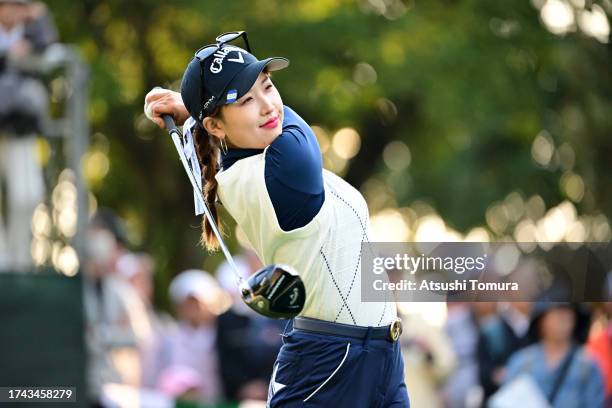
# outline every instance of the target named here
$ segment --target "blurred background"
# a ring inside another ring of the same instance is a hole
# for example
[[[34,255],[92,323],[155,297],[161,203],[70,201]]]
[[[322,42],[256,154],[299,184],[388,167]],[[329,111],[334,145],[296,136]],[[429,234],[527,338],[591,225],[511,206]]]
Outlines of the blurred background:
[[[536,0],[519,2],[378,0],[236,1],[55,1],[0,0],[0,271],[0,322],[0,366],[12,368],[0,377],[0,385],[72,385],[83,391],[79,396],[81,406],[171,406],[177,401],[188,404],[255,404],[266,399],[268,381],[284,324],[252,316],[239,302],[221,252],[209,254],[199,245],[200,219],[194,215],[193,194],[169,137],[143,115],[144,95],[155,85],[178,90],[183,71],[195,50],[225,31],[247,30],[254,55],[289,57],[291,67],[273,76],[284,102],[298,112],[315,130],[326,167],[363,192],[369,207],[373,241],[609,242],[612,237],[612,45],[610,41],[611,0]],[[548,399],[559,372],[571,378],[574,361],[587,367],[555,392],[567,406],[602,406],[612,392],[612,334],[609,304],[569,305],[551,310],[501,303],[469,304],[402,304],[406,379],[414,407],[477,407],[540,357],[523,353],[509,363],[512,352],[547,343],[547,330],[571,321],[563,344],[585,344],[591,352],[569,360],[565,370],[559,356],[551,373],[531,373]],[[229,244],[245,275],[259,266],[230,217],[222,214]],[[581,394],[584,384],[602,384]]]

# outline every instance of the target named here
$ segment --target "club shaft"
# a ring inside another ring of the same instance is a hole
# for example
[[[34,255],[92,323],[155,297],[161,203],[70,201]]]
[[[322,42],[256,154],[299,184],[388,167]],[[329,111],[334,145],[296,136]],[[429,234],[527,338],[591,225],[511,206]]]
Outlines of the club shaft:
[[[205,215],[208,220],[212,230],[218,241],[221,249],[234,272],[238,282],[242,281],[241,275],[236,265],[232,256],[223,239],[206,201],[203,191],[199,188],[192,170],[189,166],[187,159],[185,155],[181,141],[181,134],[170,115],[162,115],[166,127],[173,141],[185,170],[194,190],[198,192],[204,206],[204,211]]]

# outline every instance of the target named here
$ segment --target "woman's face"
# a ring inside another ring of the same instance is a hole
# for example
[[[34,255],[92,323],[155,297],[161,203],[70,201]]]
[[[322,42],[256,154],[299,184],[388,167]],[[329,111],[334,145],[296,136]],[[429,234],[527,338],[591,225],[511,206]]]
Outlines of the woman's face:
[[[558,341],[567,341],[571,338],[576,322],[575,312],[571,308],[563,307],[554,308],[546,312],[542,317],[540,323],[540,333],[543,338]]]
[[[207,303],[198,299],[193,296],[189,296],[177,305],[177,317],[195,327],[208,325],[213,323],[216,317]]]
[[[255,83],[249,91],[234,103],[222,106],[220,116],[216,118],[211,117],[205,118],[203,124],[208,133],[225,140],[230,148],[264,148],[271,144],[282,132],[283,114],[283,104],[280,95],[267,74],[261,73]]]
[[[0,25],[1,25],[8,29],[12,29],[14,26],[23,22],[27,16],[28,9],[27,5],[21,4],[2,3],[0,6]]]

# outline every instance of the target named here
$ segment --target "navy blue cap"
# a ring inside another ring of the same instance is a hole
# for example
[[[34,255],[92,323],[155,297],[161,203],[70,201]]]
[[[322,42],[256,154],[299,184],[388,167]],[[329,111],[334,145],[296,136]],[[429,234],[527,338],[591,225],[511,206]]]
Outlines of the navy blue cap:
[[[234,102],[249,91],[263,70],[274,71],[286,68],[289,64],[289,59],[278,57],[268,58],[260,61],[255,56],[243,49],[232,45],[224,44],[212,54],[202,61],[196,57],[191,60],[184,73],[181,85],[181,95],[184,103],[191,116],[199,121],[208,116],[219,106]]]

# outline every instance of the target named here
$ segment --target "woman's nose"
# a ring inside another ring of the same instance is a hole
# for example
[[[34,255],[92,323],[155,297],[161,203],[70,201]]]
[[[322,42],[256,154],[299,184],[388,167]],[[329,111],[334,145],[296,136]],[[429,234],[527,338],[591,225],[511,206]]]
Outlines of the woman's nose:
[[[262,114],[265,115],[269,114],[270,112],[274,110],[274,105],[271,98],[267,96],[263,95],[265,96],[262,96],[262,103],[261,107],[262,111]]]

